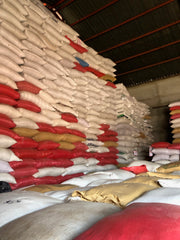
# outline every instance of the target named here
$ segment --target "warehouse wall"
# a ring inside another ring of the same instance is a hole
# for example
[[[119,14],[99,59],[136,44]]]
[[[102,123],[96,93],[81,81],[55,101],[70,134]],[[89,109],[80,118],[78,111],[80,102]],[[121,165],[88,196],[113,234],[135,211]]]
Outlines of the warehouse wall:
[[[172,77],[165,79],[149,83],[134,87],[128,88],[128,90],[132,96],[136,97],[136,99],[143,102],[147,104],[151,107],[151,112],[153,129],[154,141],[170,141],[171,143],[171,134],[170,132],[171,130],[169,122],[169,113],[168,104],[175,101],[180,101],[180,75],[178,76]]]

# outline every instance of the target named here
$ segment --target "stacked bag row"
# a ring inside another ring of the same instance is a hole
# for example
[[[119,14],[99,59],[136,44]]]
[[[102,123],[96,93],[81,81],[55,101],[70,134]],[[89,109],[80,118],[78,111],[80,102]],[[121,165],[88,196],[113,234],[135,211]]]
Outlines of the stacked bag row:
[[[170,122],[172,130],[173,143],[180,143],[180,102],[174,102],[170,104],[169,103],[170,118]]]
[[[180,159],[180,102],[173,102],[168,105],[170,113],[170,122],[172,130],[172,136],[173,140],[172,143],[166,142],[159,142],[153,143],[150,147],[150,154],[148,154],[152,157],[152,161],[155,162],[162,164],[166,164],[174,162],[178,162]]]
[[[106,159],[104,159],[104,164],[109,162],[116,163],[116,152],[117,142],[117,132],[110,130],[110,127],[115,124],[116,117],[114,108],[113,107],[113,99],[114,91],[117,90],[113,87],[104,85],[104,83],[98,86],[96,81],[96,86],[93,91],[89,91],[88,96],[89,100],[86,106],[87,110],[86,117],[86,121],[88,122],[88,126],[86,134],[87,139],[86,143],[87,143],[89,149],[86,151],[93,153],[93,152],[100,153],[105,153]],[[88,88],[92,88],[89,85]]]
[[[118,161],[124,163],[122,162],[126,162],[139,159],[145,159],[148,154],[148,150],[153,138],[152,137],[152,128],[150,120],[150,111],[149,107],[145,104],[137,101],[135,98],[130,96],[126,88],[121,84],[117,84],[117,89],[115,97],[115,103],[116,113],[117,119],[114,128],[118,133],[118,143],[119,157]]]
[[[2,85],[0,89],[2,96],[6,97],[6,102],[3,113],[1,113],[0,118],[1,125],[0,129],[1,137],[1,180],[11,183],[13,188],[18,188],[27,185],[49,183],[59,183],[72,177],[78,176],[76,174],[82,175],[82,172],[94,171],[114,168],[113,164],[117,162],[110,161],[112,154],[109,157],[107,154],[86,152],[87,148],[83,142],[85,142],[85,135],[80,131],[73,129],[69,129],[63,126],[53,126],[49,124],[41,122],[36,122],[27,118],[15,118],[15,115],[18,114],[19,107],[11,107],[9,100],[14,101],[14,104],[19,101],[19,93],[8,86]],[[65,120],[72,122],[74,118],[69,114],[61,114]],[[109,159],[110,164],[104,167],[98,165],[107,165]]]
[[[116,115],[112,102],[115,91],[115,84],[103,80],[114,80],[114,64],[110,59],[106,59],[100,56],[92,49],[88,47],[78,38],[78,34],[67,25],[57,19],[45,8],[41,2],[36,0],[30,1],[18,0],[14,1],[2,0],[0,8],[0,56],[1,60],[0,69],[0,120],[1,124],[0,133],[2,137],[1,154],[1,170],[0,179],[11,184],[12,189],[34,184],[51,183],[58,183],[78,175],[93,171],[113,169],[117,163],[117,132],[110,130],[110,125],[115,125]],[[108,68],[102,72],[104,64]]]
[[[152,162],[154,162],[160,164],[166,164],[179,161],[180,159],[180,144],[173,144],[166,142],[155,142],[157,143],[153,143],[150,148],[150,156],[152,156]]]

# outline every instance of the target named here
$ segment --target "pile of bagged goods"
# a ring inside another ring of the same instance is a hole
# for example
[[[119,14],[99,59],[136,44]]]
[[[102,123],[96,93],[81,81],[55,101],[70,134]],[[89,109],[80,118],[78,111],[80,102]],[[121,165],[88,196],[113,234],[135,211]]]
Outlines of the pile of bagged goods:
[[[149,107],[131,97],[125,87],[121,84],[115,85],[115,63],[109,59],[102,57],[93,49],[82,42],[79,38],[79,34],[63,22],[58,19],[38,0],[1,0],[0,5],[0,57],[1,61],[0,70],[0,181],[9,183],[12,189],[15,189],[30,185],[49,184],[55,184],[92,172],[116,169],[119,163],[126,163],[138,159],[144,159],[149,145],[152,141],[151,128],[149,117]]]
[[[139,102],[133,97],[130,96],[126,88],[121,84],[117,84],[117,89],[115,98],[117,119],[116,120],[116,126],[115,128],[118,134],[118,146],[117,148],[119,152],[119,156],[118,161],[121,163],[125,163],[130,162],[133,160],[142,160],[146,159],[147,154],[149,145],[153,142],[151,121],[149,108],[146,104]]]
[[[153,143],[150,111],[148,106],[131,97],[123,84],[114,84],[115,79],[115,62],[101,56],[94,50],[79,39],[79,34],[63,22],[58,19],[38,0],[0,0],[0,141],[0,191],[1,195],[0,208],[0,236],[1,240],[12,239],[16,240],[23,239],[59,239],[64,240],[79,239],[115,239],[162,239],[166,240],[179,239],[180,235],[179,221],[180,217],[180,176],[179,172],[180,168],[179,154],[180,148],[180,127],[178,119],[180,119],[180,102],[169,104],[174,140],[172,144],[165,142]],[[146,161],[151,144],[150,152],[153,156],[152,161]]]
[[[179,155],[180,157],[180,145],[178,144],[173,144],[166,142],[156,142],[151,145],[152,150],[151,151],[153,158],[152,156],[152,161],[158,163],[163,164],[167,164],[173,162],[179,161],[180,160]]]
[[[170,120],[172,131],[173,143],[180,143],[180,102],[174,102],[170,104],[169,103],[170,116],[171,114],[170,118]]]
[[[152,161],[156,162],[157,163],[166,164],[176,162],[180,160],[180,102],[174,102],[169,104],[170,116],[170,122],[172,130],[172,139],[173,137],[172,143],[166,142],[157,142],[152,144],[150,148],[150,152],[152,156]]]

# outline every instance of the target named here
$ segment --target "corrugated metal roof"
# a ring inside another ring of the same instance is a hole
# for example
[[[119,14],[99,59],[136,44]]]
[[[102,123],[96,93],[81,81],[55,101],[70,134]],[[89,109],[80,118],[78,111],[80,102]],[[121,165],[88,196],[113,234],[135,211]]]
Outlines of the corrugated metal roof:
[[[54,0],[52,1],[44,0],[52,11],[58,11],[61,15],[66,23],[79,33],[81,38],[85,43],[93,48],[102,55],[111,59],[116,62],[117,83],[122,83],[127,86],[132,86],[169,76],[178,74],[180,71],[180,2],[176,0],[114,0],[110,1],[106,0],[101,1],[99,0]]]

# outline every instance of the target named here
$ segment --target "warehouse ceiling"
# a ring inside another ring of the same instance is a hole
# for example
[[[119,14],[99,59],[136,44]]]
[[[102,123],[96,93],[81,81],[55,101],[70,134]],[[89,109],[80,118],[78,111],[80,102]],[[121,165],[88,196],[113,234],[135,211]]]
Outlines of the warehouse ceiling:
[[[113,60],[116,64],[116,69],[117,81],[114,83],[122,83],[127,87],[137,85],[151,81],[179,74],[180,70],[180,0],[42,0],[52,12],[61,14],[64,21],[80,34],[80,38],[89,46],[93,48],[100,54]]]

